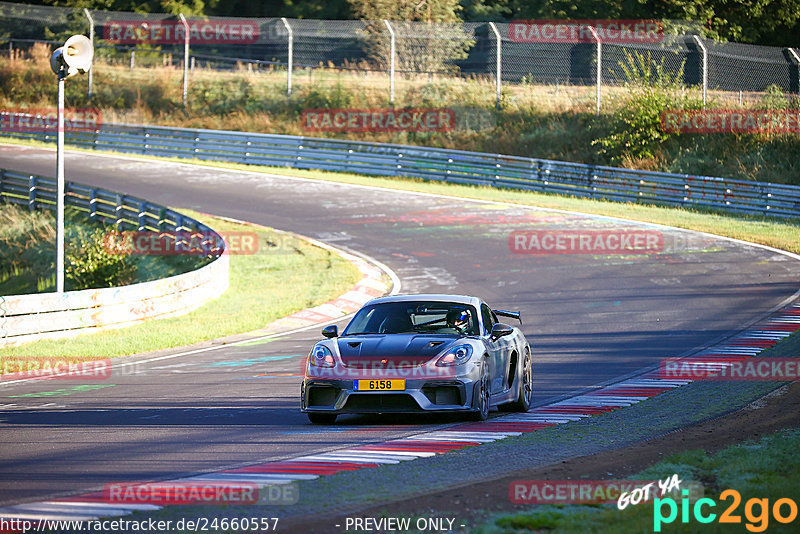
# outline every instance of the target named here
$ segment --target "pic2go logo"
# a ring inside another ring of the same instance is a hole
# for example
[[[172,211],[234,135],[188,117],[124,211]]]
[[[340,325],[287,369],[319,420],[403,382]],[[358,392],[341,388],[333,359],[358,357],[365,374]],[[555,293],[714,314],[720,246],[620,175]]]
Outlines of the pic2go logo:
[[[769,498],[750,498],[744,505],[744,514],[747,521],[745,528],[750,532],[762,533],[769,527],[770,514],[778,523],[787,524],[793,522],[798,516],[798,507],[796,502],[789,498],[782,498],[775,500],[770,510]],[[690,523],[690,511],[698,523],[708,524],[714,522],[718,516],[710,510],[717,506],[717,502],[710,498],[702,498],[697,500],[692,507],[690,503],[687,490],[683,490],[680,508],[681,518],[681,523],[686,524]],[[654,499],[653,528],[655,532],[661,532],[661,524],[670,524],[676,520],[679,512],[675,499],[668,497]],[[742,501],[741,493],[730,488],[720,493],[719,500],[724,501],[731,500],[730,504],[719,517],[718,522],[729,524],[742,524],[742,517],[735,513]]]

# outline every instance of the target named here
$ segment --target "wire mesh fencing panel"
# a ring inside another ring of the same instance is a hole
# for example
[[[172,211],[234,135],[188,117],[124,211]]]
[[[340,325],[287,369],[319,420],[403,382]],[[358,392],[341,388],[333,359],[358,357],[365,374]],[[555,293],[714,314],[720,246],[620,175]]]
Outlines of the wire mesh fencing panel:
[[[736,43],[719,43],[709,40],[704,40],[704,44],[708,48],[709,64],[708,70],[709,88],[727,91],[755,91],[762,92],[772,85],[776,86],[784,92],[798,93],[798,66],[789,49]]]

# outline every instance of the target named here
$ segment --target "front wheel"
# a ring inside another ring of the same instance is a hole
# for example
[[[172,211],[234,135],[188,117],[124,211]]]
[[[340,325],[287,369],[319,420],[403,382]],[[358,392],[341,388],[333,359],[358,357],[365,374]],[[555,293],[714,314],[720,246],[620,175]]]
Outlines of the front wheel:
[[[478,421],[483,421],[488,420],[490,399],[489,382],[487,366],[485,359],[481,365],[481,373],[479,381],[473,387],[474,391],[473,396],[473,407],[474,411],[471,414],[471,419]]]
[[[307,415],[311,423],[321,425],[331,425],[335,423],[337,416],[336,414],[322,413],[308,413]]]

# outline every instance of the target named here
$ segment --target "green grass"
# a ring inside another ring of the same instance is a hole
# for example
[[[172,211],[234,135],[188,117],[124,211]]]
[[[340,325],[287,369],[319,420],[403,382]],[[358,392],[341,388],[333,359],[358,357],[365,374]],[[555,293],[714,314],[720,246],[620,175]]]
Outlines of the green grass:
[[[700,524],[690,512],[687,524],[681,524],[681,501],[677,499],[678,516],[672,523],[661,525],[661,531],[687,533],[760,532],[764,526],[767,532],[797,532],[798,519],[789,524],[781,524],[771,516],[773,503],[780,498],[791,498],[798,504],[797,481],[800,477],[800,463],[795,456],[800,445],[800,429],[785,429],[769,436],[735,445],[710,456],[701,450],[690,450],[669,456],[657,464],[631,477],[630,480],[644,480],[665,479],[677,473],[684,482],[688,479],[703,482],[705,498],[713,499],[718,505],[710,511],[717,514],[717,520],[708,524]],[[486,534],[543,531],[555,533],[609,533],[654,532],[654,503],[642,503],[619,511],[615,504],[603,506],[539,506],[528,511],[496,516],[471,531],[476,534]],[[719,524],[719,515],[732,503],[731,497],[720,499],[721,491],[732,489],[741,493],[741,502],[733,512],[741,517],[741,525]],[[749,499],[769,499],[769,513],[765,518],[758,506],[751,507],[751,516],[746,516]],[[789,506],[783,505],[782,514],[789,515]],[[668,516],[668,505],[662,505],[664,516]],[[704,506],[704,513],[708,513],[710,507]]]
[[[333,252],[314,246],[303,240],[267,228],[235,223],[185,210],[180,210],[219,231],[257,231],[261,248],[257,254],[230,255],[230,288],[221,297],[186,315],[152,321],[120,329],[83,335],[69,340],[45,340],[14,347],[0,349],[0,357],[99,357],[106,358],[180,346],[258,329],[277,319],[306,308],[331,300],[353,286],[361,277],[359,271],[350,263]],[[267,242],[278,245],[265,251]]]
[[[55,219],[50,212],[42,210],[30,211],[21,207],[0,201],[0,295],[34,293],[47,290],[51,286],[55,285],[52,266],[55,254],[54,244],[56,234]]]

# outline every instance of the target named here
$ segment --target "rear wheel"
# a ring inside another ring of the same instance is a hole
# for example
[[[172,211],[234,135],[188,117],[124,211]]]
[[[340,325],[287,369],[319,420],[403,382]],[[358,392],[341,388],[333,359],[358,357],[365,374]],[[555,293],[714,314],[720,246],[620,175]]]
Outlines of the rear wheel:
[[[324,425],[330,425],[335,423],[337,416],[336,414],[322,413],[308,413],[307,415],[311,423],[315,424]]]
[[[474,386],[473,403],[474,410],[471,415],[472,420],[483,421],[488,419],[490,399],[489,382],[487,364],[485,360],[481,363],[481,373],[479,382]]]
[[[503,405],[503,411],[527,412],[530,408],[532,396],[532,361],[529,350],[527,348],[524,353],[518,390],[518,396],[516,401]]]

